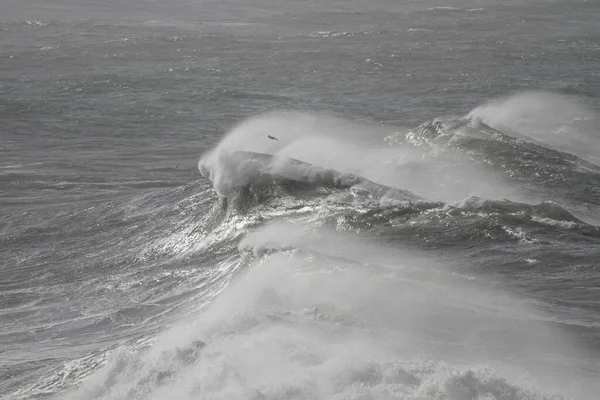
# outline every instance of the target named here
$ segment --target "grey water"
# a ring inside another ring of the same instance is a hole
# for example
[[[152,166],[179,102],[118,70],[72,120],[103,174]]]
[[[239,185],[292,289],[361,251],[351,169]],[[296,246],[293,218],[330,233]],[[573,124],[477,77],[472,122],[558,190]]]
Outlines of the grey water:
[[[447,0],[304,1],[70,0],[3,0],[0,4],[0,398],[113,399],[597,399],[600,391],[600,3],[592,0],[551,1]]]

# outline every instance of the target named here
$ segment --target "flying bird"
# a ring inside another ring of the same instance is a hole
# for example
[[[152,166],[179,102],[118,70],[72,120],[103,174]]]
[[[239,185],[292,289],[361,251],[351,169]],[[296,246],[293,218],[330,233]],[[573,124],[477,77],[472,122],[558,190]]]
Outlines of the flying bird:
[[[276,137],[269,135],[268,136],[269,139],[278,141],[280,140]]]

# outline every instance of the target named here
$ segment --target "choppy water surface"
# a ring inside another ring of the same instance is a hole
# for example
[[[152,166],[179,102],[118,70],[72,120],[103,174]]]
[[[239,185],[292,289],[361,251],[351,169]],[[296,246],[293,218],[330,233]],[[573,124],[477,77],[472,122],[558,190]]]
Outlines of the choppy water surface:
[[[370,2],[120,2],[55,1],[23,3],[11,0],[0,5],[0,397],[11,399],[45,398],[100,399],[596,399],[600,391],[600,74],[599,3],[591,1],[549,2],[448,1]]]

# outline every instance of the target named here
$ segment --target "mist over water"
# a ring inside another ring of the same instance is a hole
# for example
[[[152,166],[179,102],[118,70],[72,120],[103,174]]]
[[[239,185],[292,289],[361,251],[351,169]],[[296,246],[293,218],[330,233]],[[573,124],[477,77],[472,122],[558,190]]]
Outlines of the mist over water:
[[[497,129],[507,130],[528,140],[537,142],[555,149],[573,154],[597,163],[600,152],[600,132],[598,124],[599,119],[598,114],[576,98],[553,93],[537,92],[525,92],[508,97],[492,101],[474,109],[468,116],[480,120]]]
[[[600,270],[600,119],[597,22],[600,10],[595,2],[501,2],[494,0],[419,1],[235,2],[57,0],[20,2],[8,0],[0,5],[0,395],[8,399],[430,399],[467,400],[596,399],[600,390]]]
[[[247,236],[240,244],[241,252],[251,251],[261,259],[240,276],[201,314],[179,324],[159,336],[151,347],[140,353],[116,353],[102,373],[88,381],[73,397],[119,398],[125,392],[129,397],[164,398],[195,398],[199,392],[215,398],[241,397],[246,398],[411,398],[444,396],[455,399],[472,398],[546,398],[538,387],[582,395],[596,383],[582,376],[574,350],[560,332],[545,323],[547,318],[526,303],[482,282],[472,283],[469,277],[454,274],[452,267],[342,234],[313,231],[286,223],[273,223]]]
[[[212,152],[201,159],[198,167],[213,179],[217,191],[223,194],[223,186],[227,186],[226,192],[239,185],[243,186],[249,183],[243,175],[252,172],[244,165],[238,173],[229,171],[221,173],[222,168],[227,169],[232,155],[239,151],[247,151],[270,154],[286,158],[291,158],[340,172],[354,174],[391,187],[409,190],[424,198],[435,200],[455,201],[471,195],[503,199],[510,192],[510,188],[501,189],[491,170],[486,174],[485,168],[476,169],[473,162],[450,148],[453,135],[442,132],[403,132],[405,137],[399,138],[401,133],[391,128],[363,126],[334,118],[304,113],[275,113],[254,118],[237,126]],[[285,162],[273,165],[275,170],[285,167]],[[265,136],[276,136],[277,140],[264,141]],[[432,127],[442,127],[441,123]]]

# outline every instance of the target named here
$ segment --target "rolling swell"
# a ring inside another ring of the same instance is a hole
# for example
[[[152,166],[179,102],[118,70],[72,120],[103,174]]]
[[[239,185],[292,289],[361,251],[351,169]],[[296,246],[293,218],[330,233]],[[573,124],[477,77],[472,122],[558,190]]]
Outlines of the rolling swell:
[[[0,399],[217,399],[596,400],[600,391],[599,238],[600,174],[597,45],[590,33],[596,25],[594,2],[487,2],[473,6],[426,1],[319,4],[315,2],[190,2],[55,0],[5,1],[0,6],[0,110],[2,145],[0,151]],[[528,92],[492,99],[507,90],[545,87],[564,93]],[[194,167],[199,153],[209,148],[198,164],[206,179]],[[315,110],[266,113],[272,109]],[[222,137],[232,120],[240,122]]]
[[[595,165],[464,118],[437,119],[408,132],[382,132],[375,139],[385,143],[346,142],[328,130],[315,133],[314,116],[277,114],[243,123],[199,161],[199,169],[212,185],[198,187],[206,203],[199,220],[181,232],[197,245],[191,254],[206,265],[217,261],[207,278],[210,304],[163,332],[152,342],[118,349],[103,361],[107,364],[79,387],[70,398],[113,398],[122,393],[141,398],[193,398],[199,393],[216,398],[276,399],[281,398],[481,398],[542,399],[591,398],[596,367],[578,354],[579,341],[566,339],[576,331],[590,353],[600,350],[589,344],[590,331],[599,317],[586,315],[583,305],[593,300],[593,257],[600,245],[600,230],[559,198],[574,200],[567,190],[543,180],[563,172],[584,185],[596,178]],[[526,176],[534,177],[537,170],[547,174],[537,178],[539,200],[521,189]],[[94,365],[83,359],[73,374],[85,376]],[[496,184],[494,192],[475,180],[484,178]],[[529,152],[539,157],[536,163],[520,156]],[[298,134],[284,135],[295,124]],[[280,143],[264,138],[268,135],[278,136]],[[434,186],[447,187],[444,191],[429,190]],[[506,171],[521,171],[516,178]]]
[[[388,198],[398,201],[415,201],[421,198],[409,192],[373,182],[365,178],[349,173],[342,173],[332,169],[327,169],[291,158],[279,157],[261,153],[238,151],[227,157],[229,168],[226,174],[234,174],[225,177],[221,180],[230,180],[235,183],[229,184],[225,192],[226,204],[231,205],[241,211],[248,211],[255,205],[267,202],[276,197],[287,195],[294,197],[307,199],[323,197],[344,191],[351,190],[356,193],[363,193],[374,199]],[[210,178],[211,174],[207,169],[201,167],[201,173]]]
[[[599,228],[564,208],[558,201],[564,200],[579,212],[595,205],[595,196],[600,202],[600,167],[571,154],[560,152],[497,130],[478,120],[455,118],[444,118],[425,123],[407,133],[398,133],[385,137],[385,141],[393,146],[410,146],[430,149],[425,155],[434,164],[439,153],[456,152],[466,159],[495,168],[495,176],[501,173],[512,182],[506,186],[519,189],[515,197],[521,201],[505,199],[488,199],[468,193],[460,200],[454,201],[423,197],[406,190],[379,183],[356,174],[325,168],[287,156],[240,150],[222,155],[217,166],[201,160],[199,167],[203,175],[211,179],[225,206],[248,214],[254,207],[267,204],[298,209],[306,201],[328,207],[343,209],[345,226],[359,231],[406,227],[406,234],[413,233],[418,225],[427,230],[439,224],[440,236],[451,236],[446,229],[462,231],[460,239],[447,244],[457,245],[477,237],[483,240],[518,241],[528,237],[524,232],[529,231],[546,236],[550,235],[573,234],[594,238],[598,237]],[[582,192],[565,189],[564,182],[580,182],[595,193],[585,193],[587,200],[585,206],[574,202]],[[337,220],[336,212],[328,220]],[[445,240],[434,240],[439,244]]]

